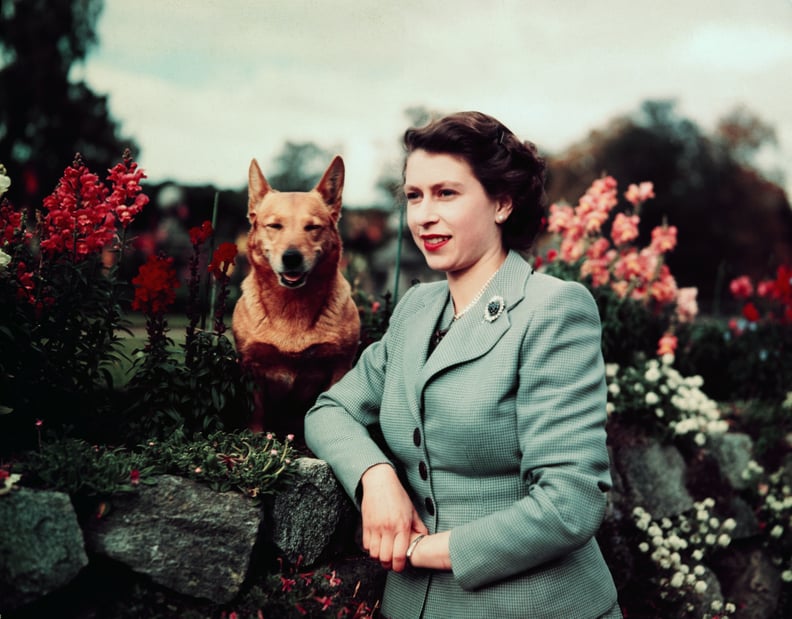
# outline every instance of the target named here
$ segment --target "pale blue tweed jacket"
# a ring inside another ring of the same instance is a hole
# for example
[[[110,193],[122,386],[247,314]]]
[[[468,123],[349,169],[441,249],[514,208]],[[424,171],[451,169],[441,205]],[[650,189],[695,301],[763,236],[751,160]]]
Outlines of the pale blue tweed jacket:
[[[593,298],[583,286],[537,273],[517,253],[511,252],[477,306],[456,322],[429,358],[428,345],[450,294],[445,281],[411,287],[394,311],[386,336],[366,350],[355,368],[319,398],[305,419],[306,442],[318,457],[327,461],[350,496],[356,498],[362,473],[375,463],[393,463],[430,533],[450,530],[451,573],[410,568],[388,574],[382,613],[392,619],[530,619],[534,618],[579,619],[619,616],[614,583],[594,537],[601,523],[611,482],[606,444],[606,398],[599,317]],[[491,323],[483,319],[486,305],[494,296],[503,298],[507,310]]]

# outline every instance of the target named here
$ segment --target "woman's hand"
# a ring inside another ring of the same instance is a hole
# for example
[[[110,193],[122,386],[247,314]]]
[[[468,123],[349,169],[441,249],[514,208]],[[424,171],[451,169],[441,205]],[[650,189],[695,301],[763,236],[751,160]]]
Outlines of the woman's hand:
[[[379,561],[384,568],[399,572],[403,570],[406,564],[405,553],[411,539],[419,534],[427,534],[428,532],[391,465],[382,463],[371,467],[363,474],[361,481],[363,492],[361,507],[363,530],[362,542],[370,557]]]
[[[450,570],[451,566],[449,545],[450,535],[450,531],[443,532],[426,536],[421,539],[414,548],[410,560],[410,564],[414,567],[441,570]],[[415,538],[414,534],[411,539]]]

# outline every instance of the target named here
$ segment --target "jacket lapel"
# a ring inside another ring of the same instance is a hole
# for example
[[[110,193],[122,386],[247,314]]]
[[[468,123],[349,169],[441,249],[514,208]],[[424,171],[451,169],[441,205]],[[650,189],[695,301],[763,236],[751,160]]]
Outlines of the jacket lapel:
[[[433,283],[424,297],[422,303],[411,317],[409,327],[409,332],[404,345],[405,363],[403,364],[405,385],[411,385],[417,383],[427,357],[430,341],[433,335],[448,298],[448,285],[444,282]],[[418,421],[420,421],[420,391],[407,389],[408,405]]]
[[[425,386],[435,375],[449,367],[468,362],[484,355],[491,349],[509,328],[511,324],[509,313],[524,297],[525,283],[532,273],[532,267],[515,252],[510,252],[506,260],[478,304],[474,307],[462,318],[453,324],[444,338],[417,374],[415,378],[415,392],[418,403]],[[431,312],[427,306],[426,314],[431,316],[431,325],[427,330],[424,326],[419,333],[423,340],[422,356],[416,358],[425,360],[430,337],[443,306],[445,297],[441,297]],[[495,297],[500,297],[505,305],[505,309],[502,314],[491,322],[486,320],[484,316],[487,305]],[[416,337],[420,336],[417,330]]]

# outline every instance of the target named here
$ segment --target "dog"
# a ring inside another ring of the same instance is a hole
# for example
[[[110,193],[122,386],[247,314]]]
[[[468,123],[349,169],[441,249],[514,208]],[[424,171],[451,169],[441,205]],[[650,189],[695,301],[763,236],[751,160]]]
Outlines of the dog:
[[[243,368],[249,372],[256,384],[252,414],[248,427],[254,431],[271,431],[279,436],[293,434],[301,440],[304,415],[320,393],[339,380],[352,366],[360,341],[360,317],[348,283],[339,268],[343,245],[337,224],[340,218],[345,170],[342,158],[336,155],[314,189],[307,192],[281,192],[270,187],[256,160],[252,159],[249,170],[247,258],[251,269],[241,283],[241,294],[232,314],[232,331]]]

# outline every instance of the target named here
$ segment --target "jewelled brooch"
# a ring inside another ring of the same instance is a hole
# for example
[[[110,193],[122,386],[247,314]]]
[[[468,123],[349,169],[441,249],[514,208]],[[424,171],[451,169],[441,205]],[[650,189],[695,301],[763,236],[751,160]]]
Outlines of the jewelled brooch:
[[[505,302],[502,296],[493,296],[487,303],[484,312],[484,319],[488,322],[492,322],[502,315],[505,309]]]

